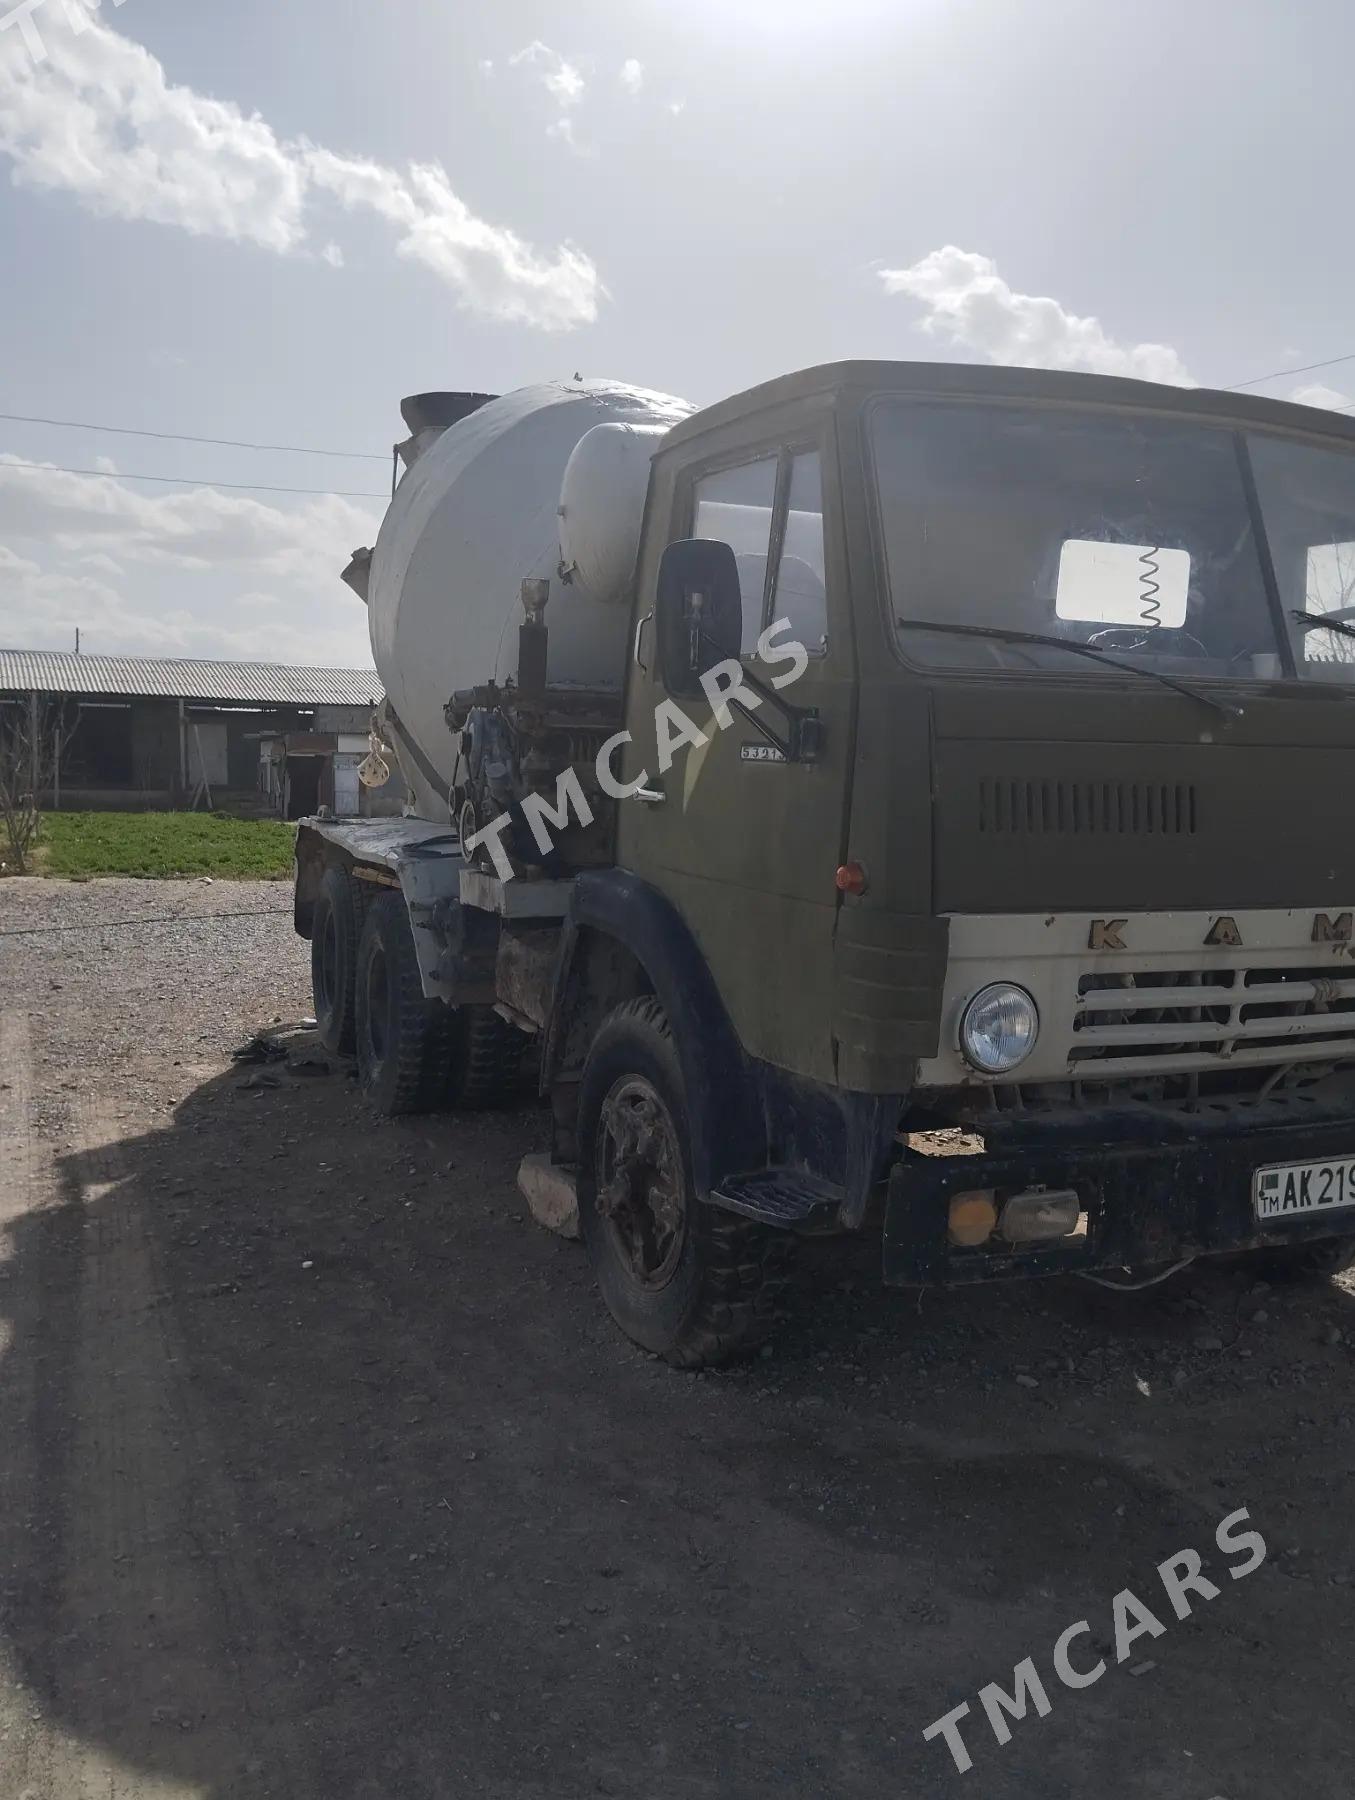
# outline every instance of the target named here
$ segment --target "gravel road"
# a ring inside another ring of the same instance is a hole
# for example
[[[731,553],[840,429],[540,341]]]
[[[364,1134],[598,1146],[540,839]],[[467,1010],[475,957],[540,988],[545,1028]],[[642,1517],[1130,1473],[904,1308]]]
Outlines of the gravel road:
[[[1133,1299],[1071,1281],[925,1298],[880,1291],[869,1244],[816,1249],[769,1354],[729,1372],[684,1375],[633,1351],[601,1313],[581,1252],[530,1224],[512,1181],[518,1157],[548,1136],[540,1110],[383,1123],[366,1111],[342,1065],[320,1076],[278,1066],[261,1085],[228,1054],[254,1027],[301,1020],[309,1009],[306,947],[293,936],[285,884],[0,881],[0,1800],[387,1800],[409,1797],[875,1800],[887,1795],[1160,1800],[1334,1800],[1355,1790],[1346,1675],[1352,1648],[1355,1296],[1347,1285],[1266,1288],[1247,1269],[1207,1269]],[[1030,1656],[1044,1689],[1000,1743],[978,1694]],[[1195,1549],[1215,1590],[1178,1621],[1156,1565]],[[1215,1546],[1219,1522],[1244,1507],[1267,1549],[1258,1569]],[[926,1726],[966,1701],[967,1775]],[[1115,1597],[1129,1588],[1150,1615],[1133,1642],[1116,1662]],[[1100,1678],[1074,1691],[1056,1676],[1055,1643],[1083,1619],[1068,1660]]]

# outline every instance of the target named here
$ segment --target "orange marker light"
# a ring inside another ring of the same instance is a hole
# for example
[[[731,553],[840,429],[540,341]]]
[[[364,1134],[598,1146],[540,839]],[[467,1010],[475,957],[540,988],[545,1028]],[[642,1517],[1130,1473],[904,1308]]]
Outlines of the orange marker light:
[[[952,1244],[964,1247],[976,1247],[987,1241],[997,1226],[998,1214],[993,1193],[989,1189],[956,1193],[950,1200],[948,1211],[948,1235]]]
[[[838,867],[835,877],[836,888],[842,893],[859,896],[866,892],[868,884],[866,869],[858,862],[852,861]]]

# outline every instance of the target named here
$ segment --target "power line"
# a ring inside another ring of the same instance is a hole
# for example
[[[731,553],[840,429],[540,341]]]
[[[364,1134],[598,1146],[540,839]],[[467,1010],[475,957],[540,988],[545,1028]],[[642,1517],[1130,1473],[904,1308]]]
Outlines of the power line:
[[[1230,385],[1221,391],[1235,391],[1260,385],[1269,381],[1325,368],[1349,361],[1355,361],[1355,351],[1343,355],[1310,364],[1277,371],[1245,381]]]
[[[0,420],[36,424],[60,428],[89,430],[156,439],[252,450],[314,455],[357,460],[388,461],[387,455],[374,453],[359,453],[313,447],[233,440],[111,425],[0,412]]]
[[[61,473],[77,476],[120,481],[138,481],[162,484],[232,490],[388,500],[390,496],[382,492],[333,490],[223,481],[99,470],[79,469],[47,464],[0,460],[0,476],[9,471],[22,472]]]

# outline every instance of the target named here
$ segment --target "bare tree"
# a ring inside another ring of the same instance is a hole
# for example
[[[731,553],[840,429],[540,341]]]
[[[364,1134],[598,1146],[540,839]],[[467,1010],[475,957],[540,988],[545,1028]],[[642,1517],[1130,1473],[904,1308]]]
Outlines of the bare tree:
[[[1305,609],[1314,614],[1335,614],[1339,618],[1355,605],[1355,543],[1333,541],[1310,547],[1308,554],[1307,592],[1305,596]],[[1304,653],[1308,660],[1322,662],[1355,662],[1355,642],[1343,634],[1314,627],[1306,635]]]
[[[64,700],[33,694],[0,703],[0,841],[0,872],[26,874],[40,825],[44,797],[55,794],[59,783],[61,758],[79,722],[79,708]]]

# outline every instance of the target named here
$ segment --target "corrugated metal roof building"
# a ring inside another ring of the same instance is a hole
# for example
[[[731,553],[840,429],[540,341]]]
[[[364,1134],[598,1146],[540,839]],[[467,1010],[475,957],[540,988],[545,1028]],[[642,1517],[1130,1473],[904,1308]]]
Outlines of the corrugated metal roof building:
[[[209,799],[236,809],[278,810],[293,818],[323,804],[350,811],[399,811],[403,789],[360,790],[354,772],[364,756],[371,707],[382,697],[375,671],[188,659],[142,658],[0,649],[0,733],[20,718],[30,738],[35,721],[41,743],[63,737],[60,766],[45,803],[70,807],[167,808]]]
[[[381,686],[374,670],[295,667],[270,664],[181,659],[154,659],[0,649],[0,693],[41,693],[93,698],[165,698],[190,702],[309,708],[326,705],[368,706],[380,697]]]

